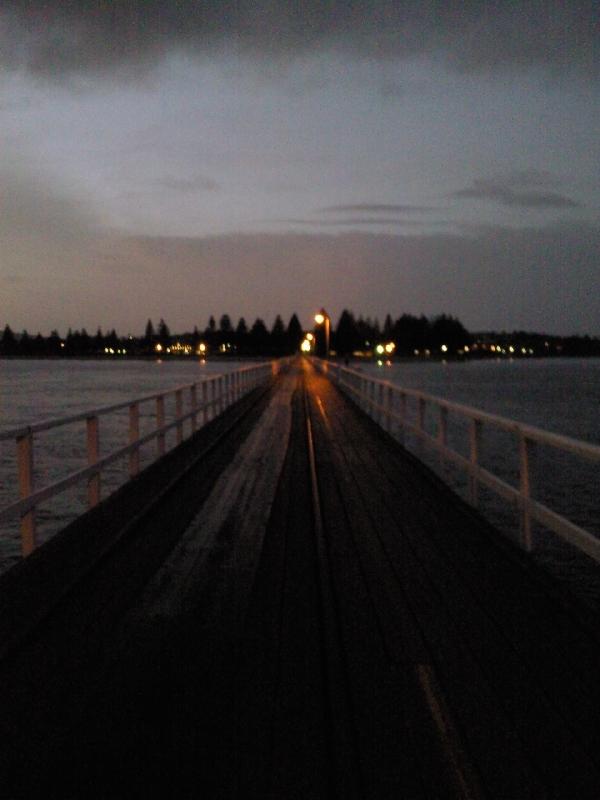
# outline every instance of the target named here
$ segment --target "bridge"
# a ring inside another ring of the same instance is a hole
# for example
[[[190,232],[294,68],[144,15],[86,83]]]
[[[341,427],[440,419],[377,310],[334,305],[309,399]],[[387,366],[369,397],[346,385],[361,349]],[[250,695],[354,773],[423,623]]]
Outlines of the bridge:
[[[222,387],[230,401],[226,410],[215,393],[186,413],[178,404],[177,432],[184,416],[191,422],[192,434],[166,453],[159,443],[167,424],[159,412],[158,437],[161,458],[140,472],[134,438],[120,455],[130,458],[133,478],[99,503],[97,438],[90,436],[92,460],[82,473],[90,488],[90,510],[36,549],[33,509],[46,495],[27,490],[19,503],[27,557],[0,577],[0,776],[4,797],[413,798],[597,798],[600,787],[600,637],[597,614],[536,565],[529,554],[506,539],[358,406],[360,376],[303,360],[242,386],[236,377]],[[388,428],[395,411],[377,384],[363,396]],[[529,498],[526,479],[519,487],[526,545],[531,515],[547,513]],[[566,521],[556,525],[594,557],[594,539]],[[25,476],[31,461],[31,429],[18,432]],[[470,459],[471,493],[489,477]],[[477,419],[471,455],[477,457]],[[447,447],[442,424],[437,445]],[[522,466],[526,469],[528,448],[522,447]]]

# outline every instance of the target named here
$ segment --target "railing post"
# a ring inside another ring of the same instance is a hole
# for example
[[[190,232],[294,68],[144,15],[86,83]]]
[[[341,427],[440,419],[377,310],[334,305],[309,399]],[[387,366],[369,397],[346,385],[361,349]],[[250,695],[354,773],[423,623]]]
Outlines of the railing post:
[[[218,376],[213,379],[213,413],[212,411],[213,418],[217,416],[220,412],[220,392],[221,378]]]
[[[383,427],[384,421],[384,412],[383,408],[384,402],[384,387],[382,383],[380,383],[376,386],[378,386],[377,395],[378,395],[377,402],[378,407],[377,412],[377,421],[380,426]]]
[[[520,476],[520,498],[521,502],[520,517],[520,523],[521,541],[525,550],[529,552],[533,549],[532,522],[530,509],[531,491],[531,462],[535,445],[534,442],[529,439],[519,430],[519,454]]]
[[[133,444],[139,440],[139,403],[132,403],[129,407],[129,444]],[[129,455],[129,472],[131,478],[139,473],[140,469],[140,455],[139,446],[133,449]]]
[[[211,389],[210,390],[211,397],[210,406],[211,412],[210,416],[212,420],[218,414],[217,403],[217,378],[213,377],[210,382]]]
[[[182,390],[178,389],[175,393],[175,413],[177,422],[176,425],[176,441],[178,445],[182,443],[183,439],[183,423],[180,418],[183,416],[183,395]]]
[[[445,451],[447,447],[447,435],[448,413],[448,409],[443,406],[439,406],[439,419],[438,438],[440,461],[440,467],[443,467],[445,463]]]
[[[407,412],[407,397],[405,393],[401,391],[400,398],[400,422],[399,441],[404,445],[405,437],[406,426]]]
[[[209,405],[208,390],[209,384],[207,380],[206,380],[201,383],[202,401],[202,421],[204,426],[208,422],[209,416]]]
[[[195,433],[197,429],[197,410],[198,406],[197,397],[197,387],[194,383],[190,388],[190,401],[192,414],[191,419],[191,429],[192,433]]]
[[[426,403],[425,399],[420,397],[418,400],[418,407],[417,428],[419,436],[424,433],[425,429],[425,421]]]
[[[164,395],[159,395],[156,399],[156,425],[157,431],[161,430],[165,424],[165,410]],[[157,434],[157,448],[159,457],[165,454],[165,434],[163,432]]]
[[[33,493],[33,435],[29,432],[23,436],[16,438],[19,488],[19,499],[24,499]],[[21,543],[22,553],[24,557],[30,554],[36,547],[35,511],[32,509],[21,515],[20,521]]]
[[[392,434],[393,423],[392,414],[393,394],[393,390],[391,385],[386,386],[385,414],[386,422],[386,429],[388,433]]]
[[[87,459],[90,466],[96,463],[99,458],[99,421],[97,416],[92,416],[87,418],[86,422],[87,432]],[[87,490],[88,496],[88,505],[91,509],[100,502],[100,474],[96,473],[89,478]]]
[[[469,477],[469,499],[472,505],[477,507],[478,503],[478,492],[479,482],[475,473],[479,464],[479,456],[481,444],[481,437],[482,423],[478,420],[472,418],[471,422],[469,435],[470,439],[470,457],[471,469]]]

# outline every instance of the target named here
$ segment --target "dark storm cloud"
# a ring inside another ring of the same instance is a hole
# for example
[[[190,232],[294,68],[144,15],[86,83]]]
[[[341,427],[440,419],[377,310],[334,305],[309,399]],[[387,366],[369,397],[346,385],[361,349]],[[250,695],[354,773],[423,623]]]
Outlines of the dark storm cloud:
[[[0,50],[4,63],[52,77],[73,72],[98,72],[126,68],[143,70],[157,62],[169,51],[180,49],[202,55],[231,44],[237,55],[289,57],[318,50],[332,49],[360,56],[385,59],[437,53],[459,69],[480,71],[508,65],[560,68],[571,64],[588,75],[599,75],[597,10],[594,1],[535,0],[508,3],[448,2],[441,0],[359,0],[353,3],[324,3],[320,0],[305,0],[301,3],[282,0],[219,0],[166,2],[162,0],[116,0],[110,4],[100,0],[5,0],[0,13]]]
[[[325,213],[346,213],[351,212],[381,214],[388,214],[392,213],[409,214],[413,212],[424,212],[436,210],[431,207],[406,204],[374,204],[362,203],[364,204],[335,205],[322,208],[321,211]]]
[[[335,220],[321,221],[321,224],[333,226],[358,226],[389,225],[412,226],[426,224],[432,224],[431,222],[427,223],[418,222],[411,220],[389,217],[352,217]]]
[[[558,182],[549,174],[532,170],[513,174],[508,176],[495,178],[474,180],[470,186],[453,193],[453,197],[490,200],[508,207],[526,208],[543,210],[548,209],[559,209],[580,208],[580,204],[563,194],[551,190]]]
[[[321,227],[344,227],[353,226],[357,227],[380,226],[413,227],[420,227],[436,225],[445,225],[450,223],[443,220],[428,220],[427,222],[395,217],[343,217],[345,218],[326,220],[321,219],[315,220],[309,219],[295,218],[285,219],[276,221],[285,224]]]

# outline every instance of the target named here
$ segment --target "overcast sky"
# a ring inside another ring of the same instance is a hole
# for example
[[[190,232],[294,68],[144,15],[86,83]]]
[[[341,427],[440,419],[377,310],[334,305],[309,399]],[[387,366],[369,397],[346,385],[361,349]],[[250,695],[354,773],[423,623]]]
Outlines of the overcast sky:
[[[576,2],[314,2],[223,2],[4,0],[0,8],[0,324],[47,334],[51,329],[113,327],[122,333],[142,333],[147,318],[165,318],[173,331],[206,326],[209,315],[272,319],[297,312],[305,325],[322,305],[335,321],[344,307],[381,319],[386,315],[453,313],[471,330],[524,328],[552,333],[600,333],[600,28],[596,3]]]

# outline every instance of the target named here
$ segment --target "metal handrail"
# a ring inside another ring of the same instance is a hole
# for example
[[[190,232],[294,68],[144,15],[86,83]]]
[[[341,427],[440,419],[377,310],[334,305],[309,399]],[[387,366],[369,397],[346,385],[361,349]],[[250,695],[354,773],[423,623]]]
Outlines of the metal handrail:
[[[199,416],[203,425],[251,390],[278,372],[285,359],[242,367],[230,372],[216,374],[194,383],[182,385],[160,392],[156,392],[118,403],[87,410],[61,418],[54,418],[0,432],[0,441],[16,440],[19,499],[0,510],[0,521],[16,516],[20,517],[21,547],[24,557],[37,547],[35,514],[37,506],[87,479],[88,507],[94,507],[101,499],[100,478],[103,468],[129,455],[129,477],[134,477],[140,470],[140,448],[152,440],[157,440],[157,458],[166,452],[165,434],[175,428],[177,445],[184,440],[184,423],[190,422],[190,435],[197,430]],[[78,470],[55,482],[40,488],[34,488],[34,435],[81,421],[86,421],[87,447],[87,466]],[[128,444],[100,457],[99,418],[124,409],[129,409]],[[156,428],[141,436],[139,431],[140,405],[155,402]],[[165,418],[165,401],[167,397],[175,397],[175,418],[167,422]],[[183,411],[184,392],[189,395],[189,410]]]
[[[600,563],[600,539],[532,497],[531,482],[531,461],[535,445],[547,445],[564,452],[569,452],[593,462],[600,462],[600,446],[555,433],[417,390],[398,386],[392,383],[329,361],[313,358],[313,362],[321,372],[331,377],[341,390],[352,396],[384,429],[391,433],[408,431],[442,456],[465,470],[469,481],[468,499],[473,506],[478,507],[478,488],[482,484],[518,508],[520,516],[521,545],[528,551],[533,550],[532,521],[536,521]],[[482,429],[484,424],[516,435],[519,454],[519,487],[512,486],[481,466],[479,456],[481,448]],[[469,421],[469,458],[464,456],[449,446],[447,438],[448,417],[451,412]],[[439,413],[438,436],[433,436],[425,430],[425,414],[427,405],[436,407]],[[416,424],[407,419],[407,397],[417,401],[417,415]]]

